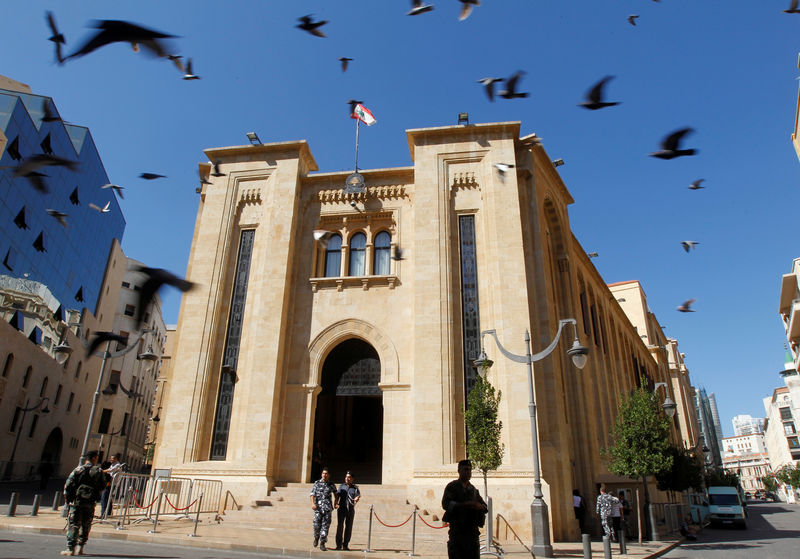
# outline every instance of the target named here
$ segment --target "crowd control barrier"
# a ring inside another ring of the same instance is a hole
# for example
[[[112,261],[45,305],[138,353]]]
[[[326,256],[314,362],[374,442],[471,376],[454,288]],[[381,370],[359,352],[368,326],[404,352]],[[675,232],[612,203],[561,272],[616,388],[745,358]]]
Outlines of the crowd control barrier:
[[[426,526],[432,529],[437,530],[445,528],[450,525],[446,523],[436,526],[429,523],[423,517],[418,514],[418,507],[414,504],[410,515],[404,520],[397,524],[390,524],[382,520],[374,510],[374,505],[369,505],[369,516],[367,542],[365,552],[372,552],[371,544],[373,525],[373,518],[381,525],[387,528],[394,529],[403,527],[411,521],[411,550],[408,556],[415,556],[417,518]]]

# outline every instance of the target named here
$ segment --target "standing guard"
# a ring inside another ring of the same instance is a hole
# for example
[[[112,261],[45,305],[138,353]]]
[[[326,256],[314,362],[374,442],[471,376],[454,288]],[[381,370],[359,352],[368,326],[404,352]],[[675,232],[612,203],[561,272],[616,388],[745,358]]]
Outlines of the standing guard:
[[[314,538],[313,545],[315,548],[319,542],[320,551],[326,551],[326,544],[333,509],[338,507],[338,502],[339,498],[336,487],[330,480],[329,469],[323,468],[321,474],[321,478],[314,482],[310,495],[311,504],[314,511],[313,527],[314,533]]]
[[[84,464],[72,471],[65,484],[64,490],[65,502],[72,507],[69,517],[67,535],[67,549],[61,552],[61,555],[83,555],[84,547],[88,539],[96,505],[106,484],[106,476],[97,464],[99,455],[97,451],[91,451],[86,454]]]

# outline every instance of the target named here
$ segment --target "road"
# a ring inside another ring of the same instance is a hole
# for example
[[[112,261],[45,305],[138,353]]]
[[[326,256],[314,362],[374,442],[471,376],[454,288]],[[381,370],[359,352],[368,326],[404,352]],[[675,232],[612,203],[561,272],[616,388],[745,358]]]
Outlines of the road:
[[[122,540],[100,539],[92,539],[91,535],[85,549],[85,557],[121,559],[271,559],[280,557],[292,559],[290,555],[273,555],[265,553],[231,551],[189,546],[170,546]],[[11,559],[53,559],[60,558],[60,551],[66,548],[65,536],[0,530],[0,558]]]
[[[748,527],[744,530],[734,528],[706,529],[699,534],[697,542],[686,542],[662,557],[670,559],[750,559],[755,557],[759,559],[784,559],[800,557],[800,505],[777,503],[750,502],[748,506]]]

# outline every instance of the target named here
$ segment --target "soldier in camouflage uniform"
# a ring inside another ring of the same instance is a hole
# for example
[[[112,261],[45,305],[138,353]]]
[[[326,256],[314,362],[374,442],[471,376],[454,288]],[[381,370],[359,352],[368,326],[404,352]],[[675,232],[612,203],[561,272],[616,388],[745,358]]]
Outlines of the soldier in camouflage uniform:
[[[321,474],[321,479],[314,481],[310,495],[311,504],[314,511],[313,527],[314,533],[314,548],[319,542],[319,547],[321,551],[326,551],[325,542],[326,544],[329,529],[331,522],[332,510],[338,507],[338,496],[336,486],[329,480],[330,476],[329,472],[327,468],[323,468]]]
[[[86,456],[84,464],[72,471],[67,480],[64,488],[65,502],[71,506],[67,534],[67,549],[61,552],[61,555],[82,555],[84,547],[88,539],[96,504],[106,484],[106,476],[97,464],[98,460],[98,451],[89,451]]]
[[[615,503],[619,504],[619,500],[607,491],[605,484],[602,484],[600,490],[600,494],[597,499],[596,504],[596,512],[600,517],[604,532],[604,535],[610,539],[608,540],[615,540],[615,535],[611,519],[612,515],[612,509]]]

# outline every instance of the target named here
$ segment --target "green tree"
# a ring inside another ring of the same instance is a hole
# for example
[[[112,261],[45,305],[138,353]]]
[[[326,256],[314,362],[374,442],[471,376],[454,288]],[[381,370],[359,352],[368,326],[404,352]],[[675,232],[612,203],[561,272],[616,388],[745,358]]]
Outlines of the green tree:
[[[487,475],[489,471],[495,470],[501,465],[504,451],[504,446],[500,441],[502,422],[498,420],[498,409],[501,398],[501,392],[496,390],[485,378],[478,376],[474,385],[468,396],[465,420],[467,431],[467,455],[473,463],[476,468],[482,472],[484,484],[484,494],[487,495],[488,488]]]
[[[668,448],[668,453],[673,457],[673,464],[671,468],[656,474],[659,489],[680,492],[693,488],[698,491],[701,491],[703,487],[703,465],[699,458],[686,449],[671,444]]]
[[[705,482],[707,487],[718,486],[725,486],[738,487],[740,483],[739,477],[735,473],[729,472],[721,468],[716,468],[714,469],[709,469],[705,476]]]
[[[776,473],[776,478],[783,483],[787,485],[790,485],[795,488],[800,487],[800,469],[790,465],[786,465]]]
[[[766,491],[775,492],[778,488],[778,483],[772,475],[767,475],[760,478],[762,482]]]

